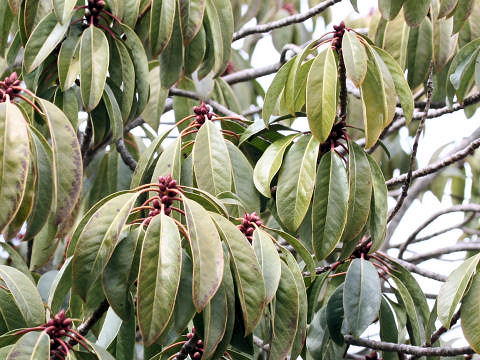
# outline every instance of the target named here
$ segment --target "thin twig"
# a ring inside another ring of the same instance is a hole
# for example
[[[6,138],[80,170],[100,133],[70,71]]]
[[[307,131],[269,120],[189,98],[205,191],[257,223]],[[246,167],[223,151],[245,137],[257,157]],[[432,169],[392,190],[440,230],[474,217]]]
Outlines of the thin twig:
[[[135,171],[137,164],[137,162],[130,153],[126,147],[124,141],[123,137],[119,138],[116,143],[116,148],[125,164],[133,171]]]
[[[434,258],[438,258],[442,255],[458,252],[465,251],[476,251],[480,250],[480,242],[461,242],[454,245],[440,248],[441,249],[436,249],[428,252],[413,256],[407,259],[407,261],[413,263],[417,264]]]
[[[81,140],[81,149],[82,159],[85,159],[86,156],[90,147],[90,145],[93,135],[93,126],[92,121],[90,115],[87,120],[87,124]]]
[[[402,187],[402,193],[396,204],[394,208],[390,213],[386,222],[390,222],[402,206],[404,201],[408,194],[408,190],[411,182],[413,169],[415,162],[420,136],[423,131],[424,126],[427,114],[428,114],[433,88],[433,61],[430,62],[429,77],[427,83],[426,105],[424,111],[424,115],[420,121],[416,134],[413,145],[412,152],[410,157],[410,161],[409,168],[406,178]]]
[[[94,312],[77,328],[77,332],[82,336],[86,336],[89,331],[102,317],[109,307],[108,301],[104,300]],[[69,343],[70,346],[75,346],[78,342],[70,338]]]
[[[415,273],[424,277],[432,279],[440,282],[444,282],[447,280],[447,276],[433,272],[429,270],[421,268],[416,265],[404,260],[395,258],[394,260],[411,272]]]

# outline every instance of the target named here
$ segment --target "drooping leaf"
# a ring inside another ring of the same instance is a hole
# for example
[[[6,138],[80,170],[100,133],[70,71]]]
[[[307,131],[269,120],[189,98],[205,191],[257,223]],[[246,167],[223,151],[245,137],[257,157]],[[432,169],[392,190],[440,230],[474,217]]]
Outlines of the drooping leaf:
[[[170,40],[167,45],[163,50],[159,57],[160,65],[160,79],[161,87],[168,89],[174,84],[175,84],[182,74],[182,70],[184,61],[184,54],[180,21],[178,11],[177,12],[174,17],[173,30]],[[161,0],[162,4],[168,3],[171,0]],[[173,1],[174,5],[177,1]]]
[[[64,300],[71,288],[72,280],[72,275],[71,265],[72,257],[68,257],[56,275],[50,287],[48,296],[47,303],[53,314],[57,314],[61,309],[63,305]]]
[[[398,330],[396,324],[394,315],[392,310],[390,306],[383,296],[382,298],[379,312],[380,332],[380,337],[382,341],[398,343]],[[396,353],[383,351],[382,353],[384,360],[396,360],[398,355],[394,354]]]
[[[370,227],[370,232],[372,240],[372,244],[371,251],[373,252],[379,249],[383,241],[385,234],[388,214],[387,191],[383,174],[380,168],[374,159],[369,154],[367,157],[370,165],[373,187],[372,198],[372,202],[370,206],[370,219],[369,223]]]
[[[355,86],[359,87],[363,81],[366,75],[367,69],[367,55],[364,47],[360,41],[355,33],[349,31],[345,31],[342,41],[342,52],[346,70],[347,77],[355,84]]]
[[[218,345],[221,341],[225,333],[229,314],[228,313],[228,300],[225,287],[221,284],[215,295],[207,305],[203,311],[203,321],[204,327],[203,331],[204,351],[202,355],[208,358],[214,353]]]
[[[473,278],[470,287],[467,292],[461,306],[461,323],[463,334],[468,342],[475,352],[480,352],[480,326],[479,317],[475,315],[478,313],[480,306],[479,299],[480,301],[480,277],[477,273]]]
[[[54,0],[53,3],[54,10],[57,17],[60,23],[63,24],[70,20],[71,17],[75,6],[76,2],[75,0]]]
[[[150,41],[152,54],[155,56],[162,52],[166,47],[172,35],[174,24],[176,1],[172,0],[153,0],[152,2],[150,14]]]
[[[180,12],[181,18],[180,16],[182,30],[183,42],[184,46],[187,46],[194,38],[200,30],[202,23],[204,13],[205,9],[206,0],[196,0],[190,1],[184,0],[180,0],[179,4]]]
[[[330,151],[323,155],[320,161],[317,172],[312,208],[312,228],[313,234],[312,239],[314,252],[317,260],[323,259],[332,252],[340,240],[344,229],[347,216],[347,207],[349,194],[347,175],[342,161],[339,156]]]
[[[408,71],[407,78],[409,84],[412,89],[422,84],[427,77],[428,70],[432,56],[432,26],[431,21],[427,18],[425,18],[418,27],[410,28],[407,50],[407,67]]]
[[[80,64],[79,51],[80,37],[70,36],[64,41],[62,43],[59,53],[57,62],[58,72],[58,77],[61,88],[64,91],[70,88],[74,83],[77,78],[80,74]]]
[[[430,0],[405,0],[404,7],[403,5],[404,15],[405,19],[409,26],[413,27],[418,26],[427,15],[430,5]]]
[[[50,358],[50,337],[46,332],[42,331],[35,331],[24,334],[15,344],[10,352],[6,358],[6,360],[23,360],[46,359]]]
[[[343,298],[344,288],[344,284],[340,284],[335,290],[328,300],[326,307],[326,317],[328,328],[329,334],[333,341],[340,345],[344,344],[344,340],[342,332],[342,325],[345,319],[344,312]]]
[[[166,329],[174,310],[175,301],[179,285],[182,260],[181,240],[177,226],[173,220],[162,212],[161,214],[152,219],[146,231],[142,249],[139,271],[137,296],[138,302],[138,317],[140,330],[144,341],[147,345],[151,345]]]
[[[379,9],[384,19],[389,20],[393,20],[397,15],[401,9],[403,5],[405,0],[379,0],[378,3]]]

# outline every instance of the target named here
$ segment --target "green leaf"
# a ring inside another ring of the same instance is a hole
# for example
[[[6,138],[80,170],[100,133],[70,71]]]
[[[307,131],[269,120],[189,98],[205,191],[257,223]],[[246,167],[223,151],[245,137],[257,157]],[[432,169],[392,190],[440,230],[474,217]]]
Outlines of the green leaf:
[[[79,49],[80,37],[76,36],[72,36],[63,41],[58,55],[57,65],[58,69],[58,76],[61,89],[64,91],[72,87],[75,81],[80,74],[80,66]]]
[[[220,131],[211,121],[206,121],[197,133],[193,149],[193,164],[196,180],[199,188],[208,192],[213,195],[217,195],[223,192],[231,190],[232,182],[231,175],[232,171],[232,167],[228,153],[228,149]]]
[[[228,313],[228,301],[225,286],[221,284],[217,292],[202,312],[203,316],[203,322],[204,326],[203,331],[203,338],[204,344],[202,357],[209,358],[215,351],[218,345],[221,341],[225,333],[229,314]]]
[[[254,169],[253,176],[254,184],[259,192],[266,197],[270,198],[271,194],[270,185],[272,180],[281,166],[285,151],[292,141],[299,135],[298,134],[286,136],[270,144],[257,162]]]
[[[339,156],[330,151],[323,155],[320,161],[317,172],[314,196],[312,206],[312,220],[313,230],[312,243],[315,255],[318,261],[322,260],[332,252],[340,240],[345,226],[347,216],[348,192],[349,194],[347,175],[343,163]]]
[[[61,310],[64,301],[67,295],[71,288],[72,280],[72,274],[71,265],[72,257],[68,257],[56,275],[50,287],[48,296],[47,303],[53,314],[57,313]]]
[[[476,39],[460,49],[452,61],[447,76],[448,81],[452,84],[459,101],[462,101],[467,93],[469,91],[474,78],[474,72],[476,59],[479,53],[480,39]]]
[[[108,42],[104,33],[98,28],[94,26],[89,26],[83,33],[80,42],[80,85],[82,100],[87,111],[93,110],[98,104],[102,96],[108,71],[109,57],[109,49]]]
[[[50,356],[50,337],[46,332],[42,331],[42,332],[35,331],[24,334],[13,347],[6,359],[9,360],[25,360],[48,359]]]
[[[44,119],[46,120],[50,132],[53,155],[53,165],[55,173],[54,177],[56,197],[55,226],[67,219],[79,199],[82,186],[82,174],[83,168],[80,148],[75,131],[65,114],[57,107],[53,104],[45,100],[40,100],[41,107],[45,115]]]
[[[196,312],[192,297],[192,288],[193,266],[192,261],[186,252],[183,250],[179,288],[177,294],[173,316],[174,322],[174,329],[176,333],[180,333],[184,331],[190,321]]]
[[[406,0],[403,7],[404,11],[404,17],[409,26],[414,27],[420,25],[426,16],[429,10],[430,4],[430,0]]]
[[[369,223],[372,242],[371,252],[378,250],[383,242],[386,230],[388,211],[387,192],[388,192],[383,174],[380,168],[374,159],[370,155],[366,155],[369,161],[373,185],[372,202],[370,206],[370,219]]]
[[[110,57],[109,67],[110,79],[115,82],[118,88],[122,88],[121,96],[120,94],[118,100],[120,106],[123,120],[127,121],[131,110],[135,92],[135,71],[134,64],[126,47],[122,41],[116,40],[111,46],[112,53]],[[158,77],[155,77],[156,83],[158,83]],[[114,73],[116,69],[118,73]],[[153,91],[151,95],[153,96]]]
[[[219,235],[211,218],[206,210],[197,203],[184,197],[185,216],[187,224],[189,236],[189,242],[193,259],[193,299],[197,312],[202,311],[217,291],[222,281],[224,262],[224,258],[222,246]]]
[[[337,94],[336,90],[338,80],[337,61],[333,50],[329,47],[328,49],[317,56],[311,66],[308,76],[306,88],[306,110],[310,129],[315,137],[321,142],[325,141],[330,133],[336,117],[337,105]]]
[[[123,122],[121,110],[113,92],[111,88],[106,83],[102,97],[109,119],[110,127],[112,131],[112,142],[116,142],[117,140],[123,137]]]
[[[182,259],[181,239],[177,226],[173,219],[162,213],[152,219],[146,231],[142,249],[139,271],[137,296],[138,302],[138,318],[140,330],[145,343],[150,346],[166,329],[174,310],[175,301],[179,287]]]
[[[349,31],[345,31],[342,42],[342,52],[345,64],[347,77],[355,84],[355,86],[359,87],[363,81],[366,75],[367,69],[367,55],[364,47],[360,41],[355,33]]]
[[[346,225],[342,235],[342,242],[344,243],[352,241],[360,234],[366,223],[370,212],[370,208],[372,191],[372,178],[369,161],[365,152],[362,148],[353,141],[348,141],[349,156],[348,163],[349,169],[348,176],[349,188],[348,209]]]
[[[320,142],[314,137],[306,135],[299,138],[289,149],[286,155],[278,177],[276,200],[277,211],[280,218],[285,227],[294,233],[302,222],[308,210],[313,193],[315,178],[317,160]]]
[[[273,359],[284,359],[290,351],[293,345],[298,325],[299,311],[299,295],[295,283],[295,279],[291,271],[285,263],[281,261],[281,277],[275,297],[275,316],[273,321],[274,325],[273,332],[273,338],[270,347],[270,357]]]
[[[27,122],[19,108],[10,102],[0,103],[0,141],[0,153],[1,157],[0,166],[0,201],[2,205],[2,210],[0,216],[0,231],[3,231],[8,224],[14,217],[20,207],[23,196],[24,195],[30,160],[29,138],[27,129]]]
[[[22,318],[24,319],[27,326],[33,327],[45,323],[45,312],[41,298],[34,283],[24,274],[20,271],[14,268],[4,265],[0,265],[0,279],[4,281],[5,286],[13,297],[14,301],[21,313]]]
[[[180,16],[183,40],[184,46],[187,46],[195,37],[200,30],[202,23],[204,13],[205,9],[206,0],[179,0]]]
[[[123,228],[139,194],[137,193],[123,193],[114,197],[101,206],[89,220],[83,229],[78,239],[76,246],[72,265],[73,281],[74,287],[80,296],[85,300],[93,284],[97,281],[113,251]]]
[[[343,296],[343,304],[345,313],[345,317],[349,325],[349,329],[355,337],[359,337],[374,320],[377,316],[380,308],[381,296],[380,280],[376,270],[372,263],[363,259],[354,259],[351,263],[347,272]]]
[[[250,334],[255,328],[260,320],[266,303],[265,283],[262,274],[262,270],[253,249],[250,245],[244,234],[240,232],[236,226],[222,216],[212,213],[210,214],[217,225],[217,228],[229,251],[232,270],[235,280],[238,297],[242,310],[245,329],[245,335]]]
[[[153,0],[152,2],[150,14],[150,37],[151,53],[155,56],[161,53],[166,47],[172,35],[174,24],[176,1],[174,0]]]
[[[193,187],[183,186],[184,194],[188,199],[193,200],[199,204],[208,211],[212,211],[220,214],[228,218],[228,211],[220,200],[207,192]]]
[[[444,327],[448,329],[450,328],[450,323],[456,308],[466,292],[471,279],[474,275],[477,265],[480,260],[480,254],[478,254],[469,258],[450,274],[447,280],[440,288],[437,300],[437,309],[438,317]]]
[[[60,43],[69,27],[69,22],[65,22],[63,25],[57,22],[57,19],[54,13],[52,12],[41,20],[41,21],[35,28],[29,38],[25,46],[24,59],[24,64],[28,74],[29,73],[36,69],[50,54],[57,46]]]
[[[438,15],[438,18],[443,18],[441,17],[449,16],[455,9],[457,5],[458,1],[459,0],[440,0],[440,7]]]
[[[216,5],[215,0],[206,0],[206,7],[203,21],[206,32],[206,38],[207,42],[205,58],[202,65],[198,71],[198,76],[201,80],[211,71],[216,74],[223,69],[223,63],[224,54],[222,30],[222,25],[220,22],[220,15]]]
[[[383,296],[381,302],[379,313],[380,331],[380,337],[382,341],[397,343],[398,341],[398,332],[393,312],[388,303]],[[382,353],[384,360],[394,360],[399,359],[395,353],[383,351]]]
[[[217,11],[220,27],[220,33],[216,34],[216,37],[221,36],[222,44],[222,57],[220,58],[219,53],[216,48],[215,51],[216,55],[220,61],[218,66],[216,65],[214,69],[215,71],[215,76],[218,76],[222,74],[227,66],[229,61],[231,60],[231,44],[233,39],[234,25],[234,20],[232,10],[232,6],[231,1],[227,0],[213,0],[214,7]]]
[[[265,285],[266,297],[266,304],[270,303],[275,295],[282,275],[281,262],[278,252],[268,233],[258,228],[253,232],[253,238],[252,245],[261,268]]]
[[[404,76],[404,72],[392,56],[382,49],[377,47],[373,47],[374,51],[379,55],[385,64],[389,71],[393,81],[395,88],[397,94],[400,101],[407,124],[408,125],[411,120],[413,115],[414,105],[414,101],[413,96],[407,81]]]
[[[480,277],[477,273],[473,278],[470,288],[466,294],[461,306],[461,323],[463,334],[468,342],[475,352],[480,352],[480,319],[477,315],[480,307]]]
[[[384,125],[388,123],[388,117],[387,102],[384,89],[384,83],[380,67],[371,48],[367,47],[368,62],[367,73],[365,79],[360,88],[361,97],[363,109],[363,115],[365,127],[366,148],[370,148],[375,144],[384,128]]]
[[[170,174],[173,179],[179,180],[181,176],[181,154],[182,140],[179,136],[177,139],[168,145],[158,158],[151,180],[152,184],[158,182],[158,178],[161,176],[166,176]]]
[[[160,80],[162,88],[169,88],[176,83],[181,76],[184,62],[184,55],[180,22],[179,18],[180,14],[176,14],[174,18],[173,31],[171,38],[167,45],[159,56],[160,64]],[[161,0],[162,4],[171,1],[169,0]],[[177,2],[173,0],[174,5]]]
[[[262,111],[262,116],[265,126],[268,127],[270,120],[272,114],[279,98],[284,88],[289,74],[294,63],[295,58],[292,58],[282,66],[276,74],[265,95],[263,108]]]
[[[407,49],[407,66],[408,72],[407,77],[409,85],[412,89],[422,84],[428,75],[428,71],[433,52],[432,27],[431,21],[427,18],[425,18],[418,27],[410,28]]]
[[[340,345],[344,345],[344,340],[342,332],[342,325],[344,321],[344,311],[343,302],[344,284],[340,284],[342,285],[338,286],[328,300],[326,307],[326,318],[329,332],[330,336],[334,342]]]
[[[58,19],[61,24],[64,24],[69,21],[72,15],[76,2],[75,0],[53,0],[53,5],[55,13]]]
[[[378,2],[378,6],[381,13],[384,19],[389,20],[393,20],[397,15],[400,11],[403,5],[405,0],[379,0]]]

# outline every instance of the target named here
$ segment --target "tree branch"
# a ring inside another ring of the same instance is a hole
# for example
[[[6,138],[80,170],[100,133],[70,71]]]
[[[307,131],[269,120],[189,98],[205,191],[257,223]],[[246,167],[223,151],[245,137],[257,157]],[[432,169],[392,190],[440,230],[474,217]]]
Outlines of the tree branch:
[[[463,251],[473,251],[480,250],[480,242],[465,242],[461,243],[458,243],[454,245],[437,249],[418,255],[413,256],[407,259],[407,261],[413,263],[417,264],[430,259],[434,258],[438,258],[442,255]]]
[[[82,336],[86,336],[89,331],[102,317],[109,307],[108,301],[104,300],[99,306],[82,324],[78,326],[77,330]],[[68,343],[72,346],[76,345],[78,343],[74,339],[70,339]]]
[[[352,345],[367,347],[371,349],[415,355],[420,356],[455,356],[465,354],[472,354],[475,352],[469,347],[452,348],[448,347],[424,347],[386,342],[372,340],[360,338],[356,339],[350,335],[345,335],[344,337],[346,342]]]
[[[319,14],[335,4],[343,0],[327,0],[313,7],[307,11],[303,13],[292,15],[279,20],[268,23],[250,27],[242,29],[240,31],[233,33],[233,41],[236,41],[247,36],[252,34],[263,33],[268,32],[275,29],[287,26],[293,24],[303,22],[308,19],[314,16]]]
[[[123,161],[132,171],[135,171],[137,164],[136,160],[135,160],[126,147],[124,141],[123,137],[119,138],[116,143],[116,148],[119,153],[120,154]]]
[[[404,260],[396,258],[393,259],[408,270],[412,272],[422,276],[428,278],[441,282],[445,282],[447,280],[447,276],[433,272],[429,270],[421,268],[417,266],[416,265]]]

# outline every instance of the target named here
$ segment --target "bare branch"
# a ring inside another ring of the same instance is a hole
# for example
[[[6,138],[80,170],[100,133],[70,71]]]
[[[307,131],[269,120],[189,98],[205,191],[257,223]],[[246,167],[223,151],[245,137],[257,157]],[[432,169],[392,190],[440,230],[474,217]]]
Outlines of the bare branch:
[[[448,347],[424,347],[409,345],[378,341],[360,338],[356,339],[350,335],[345,335],[344,337],[346,342],[353,345],[366,347],[371,349],[409,354],[420,356],[455,356],[465,354],[472,354],[475,352],[469,347],[452,348]]]
[[[263,33],[268,32],[275,29],[287,26],[293,24],[303,22],[308,19],[314,16],[319,14],[324,11],[331,6],[343,0],[327,0],[313,7],[306,12],[289,16],[279,20],[268,23],[250,27],[242,29],[239,31],[233,34],[233,42],[252,34]]]
[[[416,265],[404,260],[396,258],[391,258],[393,259],[404,267],[408,270],[412,272],[422,276],[428,278],[441,282],[445,282],[447,280],[447,276],[433,272],[429,270],[421,268],[417,266]]]
[[[123,161],[132,171],[135,171],[137,164],[136,160],[135,160],[126,147],[124,141],[123,137],[119,139],[118,139],[116,143],[116,148],[119,153],[120,154]]]
[[[82,336],[86,336],[89,331],[102,317],[109,307],[108,301],[104,300],[99,306],[83,323],[78,326],[77,330]],[[76,345],[78,343],[74,339],[70,339],[68,343],[72,346]]]
[[[480,242],[464,242],[462,243],[458,243],[454,245],[437,249],[418,255],[413,256],[407,259],[407,261],[413,263],[417,264],[434,258],[438,258],[443,255],[457,252],[466,251],[473,251],[480,250]]]

